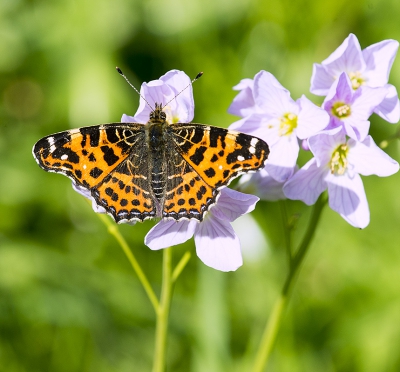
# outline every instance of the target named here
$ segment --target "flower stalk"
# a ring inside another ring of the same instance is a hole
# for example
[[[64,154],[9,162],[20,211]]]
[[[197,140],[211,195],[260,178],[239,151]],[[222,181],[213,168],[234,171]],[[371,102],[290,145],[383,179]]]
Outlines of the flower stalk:
[[[306,253],[311,243],[320,219],[321,213],[326,202],[326,198],[325,194],[322,194],[314,205],[307,229],[307,230],[299,247],[294,255],[290,260],[289,271],[280,295],[276,301],[268,321],[265,328],[255,360],[253,372],[262,372],[265,368],[267,364],[274,344],[287,306],[291,290],[295,282],[296,275],[304,259]],[[290,228],[288,228],[288,222],[286,218],[284,229],[285,234],[290,234]],[[289,244],[290,240],[289,236],[286,240],[286,249],[290,249]]]

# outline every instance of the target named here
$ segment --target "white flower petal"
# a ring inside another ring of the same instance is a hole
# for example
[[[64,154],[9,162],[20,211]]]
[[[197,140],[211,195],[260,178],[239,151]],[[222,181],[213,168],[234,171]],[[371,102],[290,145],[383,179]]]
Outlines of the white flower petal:
[[[347,75],[349,72],[364,71],[365,69],[365,63],[362,55],[361,48],[359,42],[357,38],[354,34],[350,34],[336,50],[326,59],[322,63],[330,74],[337,78],[342,72],[346,72]]]
[[[389,74],[399,46],[399,42],[395,40],[385,40],[368,47],[362,51],[363,56],[366,63],[366,74],[368,86],[375,87],[383,86],[388,83]]]
[[[164,219],[157,223],[147,234],[145,238],[145,243],[151,250],[156,250],[169,247],[175,245],[183,243],[192,237],[196,229],[199,224],[196,220],[184,220],[177,222],[173,220],[166,220]]]
[[[238,189],[242,191],[257,195],[260,199],[264,200],[273,201],[279,200],[286,199],[282,189],[284,182],[279,182],[269,175],[265,168],[253,174],[247,174],[241,177],[238,184]]]
[[[354,94],[354,100],[351,106],[351,117],[357,119],[364,120],[368,119],[373,112],[376,107],[380,104],[388,93],[388,88],[384,87],[378,88],[371,88],[367,86],[361,86]]]
[[[348,162],[353,165],[354,171],[365,176],[372,175],[383,177],[389,176],[395,173],[399,170],[399,164],[376,145],[371,136],[367,136],[363,142],[354,141],[349,139],[348,144],[350,148],[347,158]]]
[[[274,144],[270,146],[270,152],[268,160],[265,167],[269,174],[271,176],[277,181],[282,182],[286,181],[292,174],[294,170],[298,156],[299,150],[299,145],[297,137],[293,134],[292,135],[280,137],[279,141]]]
[[[298,115],[298,125],[296,129],[296,133],[297,137],[301,139],[305,139],[315,134],[324,129],[328,126],[330,118],[328,113],[326,111],[312,103],[312,102],[303,95],[303,96],[296,102],[300,104],[301,109]]]
[[[261,71],[255,76],[254,83],[254,87],[253,92],[256,104],[268,114],[274,117],[279,117],[287,113],[291,113],[298,114],[298,107],[290,96],[290,92],[281,85],[278,81],[271,73],[265,71]]]
[[[253,79],[242,79],[240,83],[233,88],[234,90],[238,90],[240,91],[234,99],[228,109],[228,113],[239,116],[245,117],[251,114],[258,109],[255,104],[253,93],[253,87],[254,83]]]
[[[361,178],[357,173],[351,178],[345,175],[337,176],[329,174],[326,180],[328,186],[329,200],[329,206],[338,213],[350,224],[355,227],[364,228],[369,224],[370,218],[369,208]]]
[[[316,95],[321,96],[327,95],[328,92],[335,80],[334,76],[327,71],[326,67],[320,64],[314,63],[313,66],[313,71],[311,79],[311,83],[310,92]]]
[[[230,130],[234,130],[238,131],[255,136],[264,140],[271,146],[270,132],[275,132],[275,130],[268,127],[268,116],[263,114],[254,113],[250,115],[231,124],[228,129]]]
[[[390,123],[397,123],[400,119],[400,104],[396,88],[392,84],[387,84],[385,87],[387,88],[388,92],[386,96],[376,109],[373,111],[378,115]]]
[[[327,187],[325,180],[326,175],[330,172],[327,167],[317,167],[315,158],[313,158],[294,174],[285,184],[283,188],[283,191],[287,198],[295,200],[301,200],[308,205],[311,205],[315,203],[319,196]]]
[[[195,235],[196,252],[198,256],[204,264],[217,270],[224,271],[233,271],[240,267],[243,262],[240,247],[240,242],[233,229],[228,221],[219,220],[218,218],[210,218],[200,223]]]
[[[234,190],[227,188],[221,189],[221,194],[216,205],[211,209],[210,214],[220,219],[225,220],[232,222],[233,221],[244,214],[249,213],[254,210],[255,206],[259,199],[259,198],[253,195],[247,194]]]

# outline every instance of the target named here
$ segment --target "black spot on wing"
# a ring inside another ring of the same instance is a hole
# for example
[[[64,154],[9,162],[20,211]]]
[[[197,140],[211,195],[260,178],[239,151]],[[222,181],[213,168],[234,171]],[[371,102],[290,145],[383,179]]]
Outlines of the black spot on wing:
[[[100,146],[101,149],[104,154],[104,159],[108,165],[109,166],[111,166],[116,163],[119,159],[119,157],[115,155],[115,154],[112,148],[108,146]]]
[[[204,158],[204,154],[207,149],[207,147],[203,146],[201,146],[197,148],[195,152],[191,157],[190,155],[190,159],[195,165],[199,165],[202,162]]]

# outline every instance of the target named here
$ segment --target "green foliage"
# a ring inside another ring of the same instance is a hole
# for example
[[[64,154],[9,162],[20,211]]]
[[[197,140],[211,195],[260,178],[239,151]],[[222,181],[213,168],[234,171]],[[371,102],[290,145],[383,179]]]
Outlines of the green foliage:
[[[195,121],[226,127],[237,119],[225,112],[236,93],[231,89],[243,78],[251,78],[261,69],[270,70],[297,99],[303,93],[317,103],[322,101],[308,93],[313,62],[322,62],[350,32],[355,33],[364,47],[384,39],[400,39],[398,20],[400,2],[393,0],[328,1],[250,0],[229,1],[140,0],[26,1],[3,0],[0,4],[0,286],[0,372],[147,371],[151,368],[154,343],[154,311],[122,251],[81,196],[73,192],[68,178],[40,171],[31,154],[32,145],[44,135],[71,128],[119,120],[123,113],[134,115],[139,98],[113,69],[118,64],[138,88],[142,82],[155,79],[170,69],[181,69],[192,77],[204,70],[204,76],[194,87],[196,108]],[[366,230],[355,230],[330,209],[324,210],[321,223],[298,279],[269,367],[269,371],[400,371],[398,348],[400,337],[400,200],[397,196],[400,178],[398,174],[387,179],[363,178],[371,210],[371,223]],[[187,250],[192,251],[192,258],[177,282],[171,309],[168,355],[168,371],[248,371],[272,305],[282,286],[287,271],[279,204],[262,202],[253,214],[265,237],[254,252],[246,249],[249,236],[242,235],[244,264],[236,273],[221,273],[204,266],[195,255],[193,241],[173,248],[173,258],[175,265]],[[161,281],[161,252],[153,252],[144,245],[143,238],[154,222],[120,227],[158,295]],[[302,203],[294,203],[289,213],[295,226],[294,245],[299,243],[310,212]],[[378,143],[394,133],[397,128],[373,116],[372,134]],[[400,88],[400,63],[398,59],[392,68],[391,83]],[[386,151],[396,159],[400,159],[397,142],[391,142]]]

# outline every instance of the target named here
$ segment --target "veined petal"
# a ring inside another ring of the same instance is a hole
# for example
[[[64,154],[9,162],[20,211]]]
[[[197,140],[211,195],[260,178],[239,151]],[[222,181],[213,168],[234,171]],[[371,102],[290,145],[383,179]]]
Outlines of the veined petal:
[[[163,219],[156,224],[147,234],[145,238],[145,243],[151,250],[156,250],[169,247],[175,245],[183,243],[192,237],[199,223],[194,220],[184,220],[177,222],[173,220],[167,220]]]
[[[269,132],[272,130],[269,127],[268,122],[269,116],[264,114],[254,113],[246,117],[235,122],[229,126],[229,129],[238,131],[255,136],[262,139],[271,145],[271,141],[269,137]]]
[[[353,101],[353,91],[349,77],[343,72],[335,81],[332,85],[322,105],[323,108],[332,116],[331,110],[333,106],[336,102],[341,102],[345,104],[351,105]]]
[[[303,95],[297,102],[301,107],[300,111],[298,115],[296,133],[297,137],[301,139],[305,139],[315,134],[324,129],[328,126],[330,118],[328,113],[324,110],[313,103],[307,98]]]
[[[330,170],[326,167],[318,167],[315,158],[313,158],[300,169],[287,181],[283,187],[283,191],[287,198],[295,200],[301,200],[308,205],[311,205],[315,203],[319,196],[327,187],[325,179]]]
[[[310,92],[316,95],[321,96],[327,95],[328,92],[335,80],[334,76],[327,71],[326,67],[320,64],[314,63],[313,66],[313,71],[311,79],[311,83]]]
[[[368,119],[373,112],[376,107],[380,104],[388,93],[388,88],[384,87],[376,88],[372,88],[367,86],[363,86],[358,88],[354,95],[354,100],[351,106],[351,117],[357,119],[364,120]]]
[[[326,59],[322,63],[326,68],[329,73],[336,78],[343,72],[349,73],[350,72],[360,71],[361,72],[365,70],[365,64],[359,42],[357,38],[354,34],[350,34],[336,50]]]
[[[265,168],[256,173],[250,174],[246,174],[241,177],[238,184],[238,189],[249,193],[257,195],[260,199],[264,200],[273,201],[279,200],[286,199],[282,189],[285,182],[279,182],[269,175]]]
[[[326,180],[328,186],[329,202],[329,206],[338,213],[350,224],[355,227],[364,228],[369,224],[370,218],[370,214],[365,192],[361,178],[358,174],[354,174],[352,179],[345,175],[338,176],[330,174],[329,175]]]
[[[365,176],[372,175],[376,175],[382,177],[389,176],[395,173],[399,170],[399,164],[376,145],[371,136],[367,136],[363,142],[354,141],[350,139],[348,143],[350,149],[347,158],[348,162],[354,166],[354,171]]]
[[[244,214],[249,213],[254,210],[255,206],[259,199],[259,198],[253,195],[247,194],[234,190],[227,188],[221,189],[221,194],[216,205],[211,209],[210,214],[220,219],[225,220],[232,222],[233,221]]]
[[[385,87],[387,88],[388,92],[386,96],[376,109],[375,107],[374,112],[390,123],[397,123],[400,119],[400,104],[396,88],[392,84],[387,84]]]
[[[281,182],[285,182],[292,174],[294,170],[298,156],[299,150],[299,145],[297,137],[293,134],[288,136],[282,136],[279,141],[274,144],[270,146],[270,154],[267,162],[265,168],[268,172],[276,181]]]
[[[278,117],[288,113],[298,114],[298,107],[290,96],[290,92],[281,85],[278,81],[271,73],[265,71],[261,71],[255,76],[253,93],[256,104],[268,114],[274,117]]]
[[[344,121],[343,122],[344,129],[347,135],[351,138],[360,141],[364,140],[365,138],[368,134],[370,126],[370,122],[367,120],[355,120],[352,116]]]
[[[170,87],[173,93],[172,101],[169,104],[174,112],[174,116],[181,122],[192,122],[194,115],[194,105],[193,90],[191,80],[183,71],[175,70],[171,70],[164,75],[160,77],[160,80]],[[168,102],[167,100],[165,104]]]
[[[240,83],[233,88],[234,90],[238,90],[240,91],[234,99],[228,109],[228,113],[239,116],[245,117],[251,114],[255,111],[259,110],[255,103],[253,95],[253,91],[254,79],[242,79]]]
[[[365,73],[368,86],[375,87],[381,87],[388,83],[389,74],[398,50],[399,42],[395,40],[385,40],[372,45],[363,50],[362,52],[366,65],[366,69]]]
[[[234,271],[241,266],[243,262],[240,247],[240,242],[229,222],[215,218],[209,218],[198,225],[195,235],[196,252],[201,261],[208,266],[221,271]]]

